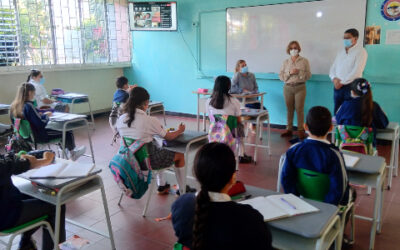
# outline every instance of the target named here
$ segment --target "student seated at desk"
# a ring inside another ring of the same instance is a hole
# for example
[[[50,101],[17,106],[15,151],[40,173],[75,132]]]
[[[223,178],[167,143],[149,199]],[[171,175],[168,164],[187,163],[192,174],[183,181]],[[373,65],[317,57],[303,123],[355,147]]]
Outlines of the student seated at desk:
[[[48,165],[54,160],[54,154],[46,151],[43,159],[37,159],[33,156],[28,155],[24,155],[18,158],[12,155],[0,156],[0,227],[0,231],[19,226],[46,215],[48,216],[47,220],[54,230],[55,222],[55,215],[56,209],[54,205],[44,202],[26,195],[21,194],[19,190],[14,185],[10,176],[20,174],[34,168]],[[35,228],[23,234],[19,244],[19,250],[32,250],[36,249],[35,244],[31,238],[32,234],[39,228]],[[42,236],[42,250],[53,250],[53,242],[51,237],[47,230],[44,230]],[[59,238],[61,242],[65,241],[65,204],[61,208],[60,225],[60,233]]]
[[[167,150],[159,146],[153,137],[154,136],[159,136],[167,140],[173,140],[183,133],[186,125],[180,124],[178,130],[173,132],[169,132],[165,130],[157,118],[147,115],[146,111],[148,108],[150,97],[146,89],[139,87],[131,89],[129,98],[123,109],[122,114],[117,121],[116,126],[119,133],[122,137],[128,137],[146,143],[147,148],[150,158],[150,162],[153,170],[159,170],[168,168],[174,163],[175,169],[175,173],[178,184],[181,188],[185,177],[183,168],[185,164],[184,159],[184,155],[180,153],[176,153]],[[166,194],[169,192],[170,186],[163,178],[162,171],[157,176],[158,194]],[[187,185],[186,189],[191,192],[191,190]]]
[[[206,109],[208,114],[217,115],[224,115],[233,116],[237,117],[237,122],[238,126],[235,134],[235,131],[231,131],[235,137],[240,140],[239,151],[239,159],[240,163],[248,163],[252,162],[252,157],[245,154],[244,141],[244,128],[241,122],[241,115],[240,102],[229,94],[229,91],[231,87],[231,82],[229,78],[225,76],[218,76],[215,81],[213,92],[211,97],[206,102]]]
[[[342,125],[349,125],[365,127],[372,127],[374,134],[374,138],[373,145],[376,146],[376,129],[380,128],[381,129],[386,128],[389,122],[386,115],[379,105],[379,104],[373,101],[371,87],[370,83],[364,78],[357,78],[350,84],[351,94],[351,99],[344,102],[340,107],[336,114],[335,118],[337,124]]]
[[[245,60],[238,60],[236,64],[235,71],[235,73],[232,79],[232,87],[230,91],[230,93],[235,94],[244,94],[248,93],[251,94],[255,94],[259,92],[258,87],[255,76],[254,74],[248,71],[248,67]],[[246,99],[247,101],[251,101],[255,103],[249,103],[245,105],[246,107],[256,109],[260,109],[260,102],[257,102],[257,98],[253,98],[255,99]]]
[[[111,112],[109,118],[109,120],[110,126],[116,134],[116,130],[115,125],[118,118],[120,116],[122,105],[126,103],[129,97],[129,90],[137,86],[138,85],[129,86],[129,82],[127,78],[123,76],[117,78],[116,85],[117,89],[114,94],[112,103],[113,101]]]
[[[54,111],[63,112],[69,112],[69,106],[66,104],[61,103],[53,101],[54,100],[49,99],[47,92],[44,86],[43,85],[45,81],[45,77],[44,79],[42,72],[38,70],[32,69],[27,79],[27,82],[31,83],[35,88],[36,90],[35,99],[37,106],[37,108],[42,109],[48,109],[50,108],[56,110]]]
[[[333,129],[331,118],[331,114],[327,108],[320,106],[315,106],[309,110],[306,119],[305,129],[310,136],[302,142],[294,145],[287,151],[282,171],[281,180],[285,193],[292,193],[299,196],[297,185],[297,169],[304,169],[329,175],[330,184],[328,192],[323,201],[335,205],[344,205],[348,204],[349,199],[355,200],[355,192],[350,189],[348,181],[347,174],[343,157],[339,149],[332,144],[327,139],[327,135]]]
[[[172,204],[172,223],[179,243],[186,247],[196,250],[201,249],[213,250],[228,249],[272,249],[272,238],[271,233],[261,214],[250,206],[241,204],[231,201],[228,191],[236,181],[235,157],[230,147],[225,144],[219,143],[210,143],[205,145],[197,152],[194,162],[194,173],[196,178],[200,184],[201,190],[196,194],[186,194],[182,196]]]
[[[49,117],[53,113],[49,112],[45,112],[43,115],[37,108],[34,107],[33,102],[35,98],[35,88],[32,84],[28,83],[22,83],[17,92],[17,94],[11,106],[10,113],[12,118],[18,118],[27,120],[30,124],[34,139],[36,143],[46,143],[54,139],[62,139],[62,132],[46,128],[49,121]],[[85,153],[87,147],[83,146],[79,147],[75,147],[75,143],[73,134],[70,130],[66,132],[65,145],[67,150],[69,151],[71,160],[75,161],[76,160]]]

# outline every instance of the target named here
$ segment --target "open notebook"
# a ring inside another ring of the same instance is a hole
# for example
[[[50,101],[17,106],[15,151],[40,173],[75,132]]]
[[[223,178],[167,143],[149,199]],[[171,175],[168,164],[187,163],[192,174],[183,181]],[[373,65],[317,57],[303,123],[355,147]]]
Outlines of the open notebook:
[[[351,168],[355,166],[360,159],[359,157],[346,154],[343,154],[344,159],[345,163],[345,166],[349,168]]]
[[[262,214],[264,218],[264,221],[269,221],[281,218],[288,217],[301,214],[315,212],[319,211],[319,209],[309,204],[303,200],[296,196],[292,194],[283,194],[279,195],[272,195],[264,197],[258,197],[240,202],[242,204],[247,204],[251,206]]]
[[[72,162],[60,162],[36,169],[31,170],[26,173],[28,178],[33,179],[50,179],[54,178],[58,179],[71,178],[76,178],[88,176],[93,169],[95,165],[93,164],[82,163]]]

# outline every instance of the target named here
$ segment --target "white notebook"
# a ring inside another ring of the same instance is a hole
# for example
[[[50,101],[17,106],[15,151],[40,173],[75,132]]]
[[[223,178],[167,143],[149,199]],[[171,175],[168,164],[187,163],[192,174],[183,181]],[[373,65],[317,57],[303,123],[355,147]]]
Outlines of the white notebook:
[[[86,116],[85,115],[75,114],[59,112],[55,112],[51,115],[49,119],[52,121],[68,121],[80,118],[86,118]]]
[[[303,200],[296,196],[292,194],[283,194],[279,195],[272,195],[265,197],[258,197],[240,202],[242,204],[247,204],[251,206],[262,214],[264,218],[264,221],[269,221],[281,218],[288,217],[301,214],[315,212],[319,211],[319,209],[309,204]]]
[[[343,154],[344,159],[346,167],[349,167],[350,168],[355,166],[360,159],[359,157],[345,154]]]
[[[60,162],[36,169],[30,170],[27,174],[30,179],[46,179],[57,178],[61,179],[66,178],[75,178],[88,176],[93,169],[95,165],[93,164],[82,163],[72,162]]]

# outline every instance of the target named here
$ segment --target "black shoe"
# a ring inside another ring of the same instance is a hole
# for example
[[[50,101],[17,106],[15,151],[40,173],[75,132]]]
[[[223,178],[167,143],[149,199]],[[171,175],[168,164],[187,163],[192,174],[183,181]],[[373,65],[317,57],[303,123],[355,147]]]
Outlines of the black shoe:
[[[194,188],[192,188],[188,185],[186,185],[186,193],[195,193],[197,190]],[[179,188],[176,192],[176,195],[179,196],[180,196],[180,193]]]
[[[37,248],[35,242],[31,239],[27,240],[28,241],[24,240],[21,240],[19,244],[18,250],[37,250]]]
[[[166,184],[162,186],[158,186],[157,193],[160,195],[168,194],[170,189],[170,184],[166,183]]]
[[[246,164],[247,163],[251,163],[253,161],[251,156],[243,155],[245,156],[239,156],[239,162],[242,163]]]

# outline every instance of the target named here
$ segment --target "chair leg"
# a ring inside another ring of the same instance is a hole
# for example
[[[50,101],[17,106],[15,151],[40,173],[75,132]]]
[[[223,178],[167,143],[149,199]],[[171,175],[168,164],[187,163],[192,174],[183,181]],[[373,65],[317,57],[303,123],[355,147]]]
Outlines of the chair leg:
[[[371,195],[372,190],[371,186],[368,186],[367,193],[369,195]]]
[[[153,192],[156,181],[154,179],[150,185],[150,190],[148,191],[149,193],[147,199],[142,215],[144,217],[146,217],[146,214],[150,200]]]
[[[351,217],[351,235],[350,233],[351,241],[354,242],[355,240],[355,207],[354,204],[350,212],[351,214],[350,213]]]
[[[118,202],[118,206],[120,206],[122,199],[124,195],[124,193],[122,192]]]

